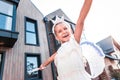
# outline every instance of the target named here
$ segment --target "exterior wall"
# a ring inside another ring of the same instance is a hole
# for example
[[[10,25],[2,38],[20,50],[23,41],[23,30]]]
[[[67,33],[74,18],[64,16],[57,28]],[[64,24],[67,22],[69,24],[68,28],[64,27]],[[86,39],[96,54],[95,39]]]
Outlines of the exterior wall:
[[[115,48],[115,52],[111,54],[111,55],[119,59],[120,59],[120,52],[118,48],[116,46]],[[119,62],[119,60],[115,60],[114,63],[113,68],[116,69],[120,69],[120,64],[118,64]],[[116,55],[117,56],[115,56],[115,55]]]
[[[106,66],[105,64],[105,70],[107,74],[107,76],[109,79],[108,80],[112,79],[111,78],[110,75],[109,66],[113,64],[112,63],[115,63],[113,61],[111,62],[110,59],[106,58],[105,57],[105,62]]]
[[[25,68],[25,55],[26,51],[27,53],[31,52],[29,53],[34,53],[41,54],[41,56],[42,62],[46,60],[49,56],[48,41],[47,43],[46,31],[45,26],[42,20],[43,18],[43,16],[32,3],[30,0],[20,0],[17,10],[17,14],[16,18],[17,16],[16,23],[16,31],[19,32],[18,40],[17,41],[13,47],[14,48],[8,48],[0,47],[0,51],[5,51],[6,54],[5,59],[4,67],[3,78],[2,80],[24,80],[24,78],[25,72],[24,74]],[[25,17],[26,16],[32,19],[37,20],[38,30],[39,40],[40,46],[33,46],[25,45],[25,38],[24,40],[25,36],[24,32],[25,26],[25,20],[24,22]],[[43,80],[53,80],[52,78],[52,74],[51,67],[50,64],[46,69],[42,71],[43,76]]]
[[[105,58],[106,67],[110,66],[111,65],[113,67],[113,69],[119,69],[120,68],[120,65],[117,64],[119,63],[119,60],[111,60],[111,59]],[[111,53],[111,56],[113,56],[113,57],[118,58],[120,59],[120,51],[118,49],[115,49],[115,52]],[[117,55],[115,56],[115,55]],[[116,57],[117,56],[117,57]]]
[[[111,75],[109,68],[111,65],[114,70],[119,70],[120,68],[120,66],[118,65],[117,65],[119,61],[117,60],[110,60],[109,58],[105,58],[105,69],[108,79],[109,80],[111,80],[111,76],[110,73]],[[116,54],[118,58],[120,58],[119,54],[120,56],[120,50],[119,52],[118,48],[115,47],[115,52],[111,53],[110,54],[115,57]]]

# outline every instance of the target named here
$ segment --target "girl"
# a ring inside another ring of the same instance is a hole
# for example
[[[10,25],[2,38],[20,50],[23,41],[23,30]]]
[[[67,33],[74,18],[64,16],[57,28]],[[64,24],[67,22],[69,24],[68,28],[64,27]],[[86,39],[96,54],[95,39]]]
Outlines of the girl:
[[[68,23],[64,21],[63,17],[61,18],[56,17],[56,21],[55,19],[54,24],[52,30],[54,34],[56,39],[61,43],[61,47],[59,48],[57,52],[56,52],[50,57],[42,64],[41,65],[38,69],[37,67],[35,70],[32,71],[38,70],[42,70],[45,69],[48,64],[49,64],[54,60],[57,70],[58,74],[58,80],[91,80],[91,78],[89,74],[85,71],[83,57],[81,52],[80,45],[79,45],[82,32],[84,24],[85,19],[89,11],[91,6],[92,0],[84,0],[84,3],[81,10],[77,23],[75,28],[74,35],[72,32]]]

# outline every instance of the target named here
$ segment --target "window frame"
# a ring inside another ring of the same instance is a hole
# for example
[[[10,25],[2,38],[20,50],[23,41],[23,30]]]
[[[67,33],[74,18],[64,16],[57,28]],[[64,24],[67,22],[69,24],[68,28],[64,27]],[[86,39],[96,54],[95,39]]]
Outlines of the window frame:
[[[25,71],[25,75],[23,76],[25,76],[25,80],[42,80],[42,71],[39,70],[38,73],[38,77],[30,78],[27,77],[27,66],[26,68],[27,64],[27,57],[34,57],[32,58],[36,57],[37,58],[37,62],[38,66],[38,68],[41,63],[41,57],[40,53],[25,53],[25,69],[24,67]]]
[[[39,40],[38,29],[37,20],[32,19],[27,17],[25,17],[25,29],[24,28],[25,32],[25,45],[38,46],[39,46]],[[35,33],[34,31],[36,38],[35,36],[36,40],[36,44],[32,43],[27,43],[27,38],[26,34],[27,32],[32,33],[34,33],[26,30],[27,28],[27,24],[26,23],[29,22],[34,23],[35,27],[34,25],[35,31]]]
[[[0,12],[1,15],[12,18],[11,26],[11,30],[6,29],[2,29],[2,30],[15,31],[16,21],[16,16],[17,8],[17,4],[16,4],[13,2],[5,0],[6,1],[3,0],[3,2],[5,2],[9,4],[9,3],[13,5],[13,7],[12,16],[11,16],[7,14],[2,13]],[[0,27],[0,29],[1,29],[1,28]]]

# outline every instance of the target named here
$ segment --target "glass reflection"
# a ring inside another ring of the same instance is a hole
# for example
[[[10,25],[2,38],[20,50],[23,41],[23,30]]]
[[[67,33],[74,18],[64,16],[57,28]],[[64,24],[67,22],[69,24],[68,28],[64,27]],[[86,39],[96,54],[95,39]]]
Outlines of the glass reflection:
[[[27,72],[28,78],[33,78],[38,77],[38,71],[32,72],[30,75],[29,72],[33,69],[34,69],[38,67],[37,58],[38,57],[27,57]]]

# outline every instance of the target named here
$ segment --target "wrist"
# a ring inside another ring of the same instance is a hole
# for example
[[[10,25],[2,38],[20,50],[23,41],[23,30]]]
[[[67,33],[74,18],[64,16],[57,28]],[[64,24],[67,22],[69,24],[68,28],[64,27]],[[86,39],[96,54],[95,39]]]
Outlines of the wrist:
[[[42,70],[46,68],[47,67],[43,64],[41,64],[40,69],[42,69]]]

